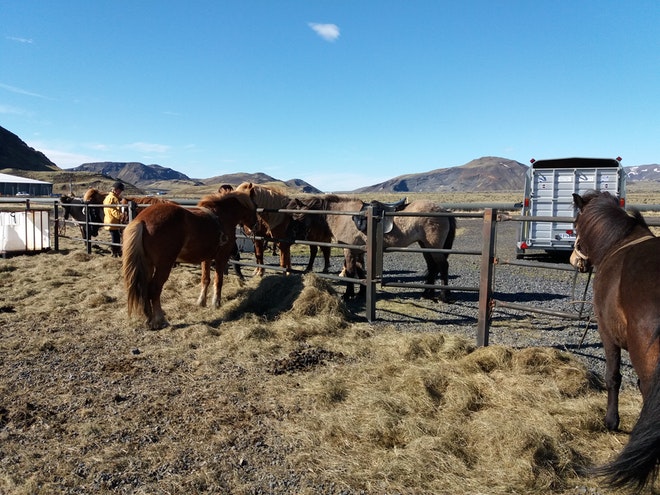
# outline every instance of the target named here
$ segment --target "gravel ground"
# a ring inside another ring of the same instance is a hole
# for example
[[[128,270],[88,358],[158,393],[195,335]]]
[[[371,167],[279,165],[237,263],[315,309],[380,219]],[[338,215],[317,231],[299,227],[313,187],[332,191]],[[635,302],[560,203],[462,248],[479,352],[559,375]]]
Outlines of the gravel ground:
[[[497,301],[529,305],[538,308],[577,314],[584,299],[584,315],[591,315],[591,285],[586,274],[580,274],[570,271],[540,268],[548,263],[559,268],[571,267],[566,259],[554,258],[544,253],[530,253],[530,260],[538,264],[529,268],[504,264],[515,259],[515,245],[518,222],[498,223],[496,255],[500,262],[495,268],[494,296]],[[502,345],[519,348],[533,346],[553,347],[570,352],[600,376],[604,376],[605,366],[604,355],[595,322],[591,320],[575,320],[496,306],[493,312],[488,345]],[[478,293],[471,291],[452,291],[454,303],[448,304],[420,298],[422,289],[385,287],[378,286],[375,325],[392,324],[404,331],[418,332],[437,331],[464,335],[476,341],[478,309]],[[387,253],[384,262],[384,281],[423,283],[422,274],[426,267],[422,254]],[[449,256],[450,270],[449,285],[477,288],[479,284],[480,256],[453,254]],[[481,250],[481,219],[458,218],[457,237],[453,248],[458,250]],[[622,357],[623,386],[636,386],[637,378],[625,352]],[[349,307],[359,320],[365,321],[364,307],[350,302]],[[343,258],[333,256],[331,273],[336,274],[341,270]],[[294,266],[302,269],[306,265],[307,256],[292,257]],[[317,257],[315,270],[319,271],[323,263]],[[277,264],[276,258],[267,258],[266,263]]]

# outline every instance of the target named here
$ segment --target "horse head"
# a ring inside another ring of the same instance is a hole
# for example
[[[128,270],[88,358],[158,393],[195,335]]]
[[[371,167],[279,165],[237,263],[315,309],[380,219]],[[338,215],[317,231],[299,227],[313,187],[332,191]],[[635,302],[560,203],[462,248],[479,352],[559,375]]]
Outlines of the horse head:
[[[74,198],[71,196],[66,195],[62,195],[60,198],[60,202],[62,205],[64,212],[64,220],[68,220],[71,214],[71,206],[70,206]]]

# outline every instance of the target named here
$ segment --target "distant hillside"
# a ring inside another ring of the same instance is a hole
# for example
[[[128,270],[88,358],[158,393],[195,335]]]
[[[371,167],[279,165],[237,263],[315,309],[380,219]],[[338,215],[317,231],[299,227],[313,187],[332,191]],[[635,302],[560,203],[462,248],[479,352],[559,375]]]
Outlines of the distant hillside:
[[[249,173],[233,173],[213,177],[208,179],[204,179],[203,183],[207,185],[215,185],[228,184],[236,186],[244,182],[251,182],[255,184],[282,184],[285,188],[305,193],[318,194],[323,192],[301,179],[293,179],[286,181],[282,181],[263,173],[247,174]]]
[[[102,162],[98,163],[86,163],[74,168],[67,170],[72,171],[81,171],[98,173],[112,178],[121,180],[135,185],[142,188],[149,187],[152,183],[162,181],[190,181],[202,184],[198,181],[194,181],[187,176],[170,168],[166,168],[156,164],[148,165],[136,162]]]
[[[625,167],[628,182],[647,181],[651,181],[660,182],[660,165],[656,164],[652,164],[648,165],[644,165],[629,167]]]
[[[402,175],[375,185],[357,189],[355,193],[370,192],[428,192],[461,191],[479,192],[488,191],[515,191],[522,190],[524,185],[524,177],[528,167],[516,161],[504,158],[494,157],[482,157],[461,166],[433,170],[423,173]]]
[[[263,173],[236,173],[221,175],[205,179],[195,179],[170,168],[166,168],[156,164],[148,165],[136,162],[112,162],[86,163],[71,169],[61,170],[41,152],[29,147],[17,136],[0,126],[0,170],[11,173],[53,182],[55,191],[95,187],[108,188],[112,181],[119,179],[132,186],[136,191],[177,193],[181,191],[192,196],[215,191],[219,185],[225,183],[236,185],[248,180],[257,184],[279,185],[293,192],[318,194],[322,191],[300,179],[280,180]],[[522,191],[527,166],[514,160],[497,157],[483,157],[460,166],[437,169],[421,173],[398,176],[381,183],[357,189],[353,193],[452,192]],[[650,164],[625,167],[628,182],[654,187],[660,180],[660,164]],[[44,177],[35,176],[42,173]]]
[[[56,164],[51,161],[42,153],[30,147],[16,135],[0,126],[0,169],[28,170],[35,171],[48,171],[59,170]]]

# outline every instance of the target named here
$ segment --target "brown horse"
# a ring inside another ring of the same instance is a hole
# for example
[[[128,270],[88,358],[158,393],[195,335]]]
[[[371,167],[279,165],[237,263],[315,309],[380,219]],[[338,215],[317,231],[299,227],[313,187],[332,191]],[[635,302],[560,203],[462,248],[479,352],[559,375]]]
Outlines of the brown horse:
[[[609,430],[617,429],[619,424],[618,397],[621,380],[620,369],[621,349],[627,350],[637,375],[644,402],[639,418],[631,433],[629,442],[615,461],[596,470],[596,474],[604,476],[611,485],[619,487],[633,485],[642,488],[656,476],[660,455],[660,340],[660,238],[654,236],[640,213],[633,209],[630,214],[620,207],[617,198],[606,192],[597,192],[573,196],[578,212],[576,223],[577,236],[570,263],[584,272],[592,265],[597,268],[593,291],[593,303],[598,322],[598,329],[606,356],[606,384],[608,395],[605,423]]]
[[[97,237],[99,230],[99,218],[94,216],[93,215],[94,209],[90,207],[88,213],[88,207],[82,199],[67,195],[64,195],[59,198],[64,211],[64,219],[65,221],[72,217],[80,228],[82,236],[87,241],[91,240],[91,237]],[[89,232],[87,228],[87,214],[90,214],[89,223]],[[98,214],[98,210],[96,210],[96,214]]]
[[[291,243],[287,234],[287,229],[291,218],[289,214],[269,210],[285,209],[291,199],[277,188],[258,185],[248,182],[244,182],[237,187],[236,191],[247,193],[252,197],[258,207],[266,210],[258,214],[260,220],[255,228],[243,225],[247,235],[252,235],[260,237],[272,237],[280,252],[280,265],[287,273],[291,271],[291,262],[290,249]],[[264,265],[264,255],[265,243],[264,239],[254,239],[255,261],[260,265]],[[255,275],[262,276],[266,270],[261,266],[256,268]]]
[[[103,193],[94,188],[89,188],[83,196],[83,201],[91,205],[102,205],[104,200],[108,193]],[[90,221],[97,225],[97,227],[103,224],[103,208],[99,206],[89,206],[89,213]]]
[[[293,213],[291,221],[289,225],[289,232],[290,236],[297,240],[328,243],[332,242],[332,234],[325,218],[320,214],[307,214]],[[310,257],[305,272],[311,272],[319,249],[320,248],[324,258],[324,267],[321,273],[329,273],[330,265],[331,247],[325,246],[310,245]],[[293,198],[285,209],[300,209],[303,204],[299,199]]]
[[[137,197],[123,197],[120,203],[126,207],[122,209],[122,217],[121,222],[125,224],[129,223],[129,221],[136,217],[145,207],[140,207],[140,205],[150,205],[164,203],[179,204],[174,201],[163,198],[159,198],[154,196],[139,196]]]
[[[160,301],[161,291],[176,261],[202,264],[201,292],[196,304],[205,307],[210,279],[210,264],[215,261],[215,276],[213,306],[219,308],[225,267],[235,245],[237,224],[242,223],[253,226],[257,223],[256,208],[250,196],[244,193],[233,192],[222,195],[215,194],[203,197],[195,208],[187,209],[179,205],[168,203],[155,204],[145,209],[124,230],[123,274],[127,291],[127,304],[129,316],[134,312],[140,312],[146,317],[149,328],[158,329],[168,325]]]
[[[455,217],[450,216],[395,216],[383,238],[385,247],[405,247],[417,242],[421,248],[451,249],[455,237],[456,227]],[[347,214],[351,212],[360,212],[365,204],[360,199],[335,195],[324,195],[297,201],[297,209],[303,210],[310,209],[332,212],[319,216],[324,220],[337,243],[353,245],[366,245],[366,235],[357,227],[362,225],[363,217]],[[446,253],[424,253],[423,255],[427,264],[426,284],[434,285],[437,277],[440,276],[444,285],[448,285],[448,262]],[[364,278],[364,251],[345,249],[344,273],[351,278]],[[401,211],[407,213],[433,213],[446,211],[439,205],[427,200],[417,200],[406,205]],[[441,300],[448,303],[450,299],[449,290],[441,289]],[[426,288],[423,297],[434,299],[435,295],[434,289]],[[345,298],[353,297],[353,284],[348,284]],[[296,218],[318,216],[311,214],[296,215]],[[315,222],[311,219],[304,222]],[[360,286],[363,293],[364,286]]]

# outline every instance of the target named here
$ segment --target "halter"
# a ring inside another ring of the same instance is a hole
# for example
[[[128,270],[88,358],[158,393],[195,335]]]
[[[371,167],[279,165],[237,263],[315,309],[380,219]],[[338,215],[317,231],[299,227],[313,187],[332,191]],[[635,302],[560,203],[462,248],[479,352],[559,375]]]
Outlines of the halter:
[[[582,252],[579,247],[579,235],[577,235],[574,245],[573,253],[577,257],[577,261],[574,266],[581,272],[585,272],[589,260],[587,255]]]
[[[582,252],[579,248],[579,235],[577,235],[574,245],[574,249],[573,251],[578,260],[576,264],[576,268],[581,271],[583,271],[589,259],[587,255]],[[613,256],[622,250],[637,244],[639,244],[648,240],[655,239],[656,237],[652,235],[645,235],[645,236],[635,239],[626,243],[619,247],[614,251],[606,256],[603,261]]]
[[[626,248],[646,241],[655,238],[655,236],[651,235],[645,235],[645,236],[638,238],[623,245],[618,248],[613,252],[606,257],[607,258],[611,257],[612,256],[622,250]]]

